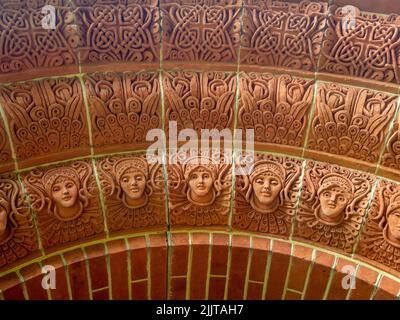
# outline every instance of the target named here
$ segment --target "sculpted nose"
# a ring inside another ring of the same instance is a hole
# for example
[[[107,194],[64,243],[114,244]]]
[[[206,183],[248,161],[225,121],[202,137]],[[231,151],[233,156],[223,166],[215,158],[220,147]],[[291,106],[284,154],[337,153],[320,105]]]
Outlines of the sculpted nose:
[[[137,180],[134,178],[133,177],[131,184],[133,185],[137,185]]]
[[[67,188],[65,186],[63,189],[63,194],[68,194],[69,192]]]

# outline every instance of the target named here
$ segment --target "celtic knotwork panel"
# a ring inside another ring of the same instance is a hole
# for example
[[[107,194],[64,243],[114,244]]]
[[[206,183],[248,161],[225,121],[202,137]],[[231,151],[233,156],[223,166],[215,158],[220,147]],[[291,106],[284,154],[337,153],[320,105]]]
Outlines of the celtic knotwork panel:
[[[316,108],[312,122],[312,129],[309,136],[308,147],[312,149],[350,157],[373,163],[377,162],[387,134],[389,125],[392,121],[396,108],[396,97],[391,95],[366,89],[361,89],[353,87],[347,87],[332,83],[319,83],[317,91]]]
[[[350,18],[346,7],[337,7],[333,6],[328,21],[328,26],[323,44],[319,71],[348,75],[381,81],[398,83],[400,80],[400,34],[399,30],[400,26],[400,17],[396,15],[385,16],[360,12],[355,6]]]
[[[165,228],[166,220],[165,208],[164,181],[162,166],[158,163],[148,163],[146,155],[138,154],[138,155],[114,157],[109,157],[97,162],[98,171],[107,210],[107,224],[110,231],[121,231],[157,228]]]
[[[290,4],[278,1],[274,2],[252,2],[243,8],[243,33],[242,37],[240,59],[242,64],[277,66],[313,71],[316,69],[324,31],[327,7],[327,3],[321,3],[306,1],[302,1],[297,4]]]
[[[369,208],[366,222],[358,248],[356,253],[383,264],[397,271],[400,271],[400,185],[391,182],[380,180],[374,198]]]
[[[125,73],[121,74],[111,73],[98,73],[89,75],[85,78],[91,115],[93,138],[95,148],[106,146],[111,146],[117,144],[132,144],[146,142],[146,135],[148,130],[161,127],[160,100],[160,88],[157,73]]]
[[[35,228],[31,210],[25,198],[20,184],[16,175],[4,175],[0,177],[0,267],[10,264],[29,255],[32,252],[38,249]]]
[[[296,146],[302,146],[304,138],[303,136],[306,126],[307,115],[312,103],[314,87],[314,81],[300,78],[295,78],[288,75],[257,74],[253,73],[243,74],[240,76],[240,94],[238,118],[238,127],[244,129],[254,129],[255,141],[282,144]]]
[[[234,1],[162,1],[161,8],[163,16],[163,52],[165,61],[188,61],[236,62],[238,49],[240,40],[240,6]]]
[[[283,236],[288,236],[291,231],[291,227],[294,216],[300,188],[301,161],[293,158],[285,157],[279,157],[270,155],[256,154],[253,158],[254,163],[252,169],[248,175],[242,175],[236,176],[235,205],[235,211],[233,217],[233,228],[238,229],[265,233]]]
[[[215,72],[167,72],[163,78],[166,114],[166,126],[171,121],[176,121],[178,131],[189,128],[196,129],[199,138],[201,134],[201,129],[213,129],[222,130],[225,128],[231,128],[233,124],[235,96],[236,92],[236,79],[235,74],[231,73]]]
[[[6,113],[12,138],[18,159],[23,160],[34,158],[41,162],[48,162],[50,156],[54,159],[63,159],[63,153],[70,154],[74,152],[81,154],[84,149],[88,149],[88,136],[85,111],[81,86],[78,78],[59,78],[54,79],[35,81],[16,84],[1,88],[0,97]]]
[[[63,67],[68,72],[78,72],[76,50],[79,44],[79,31],[77,27],[74,23],[74,14],[70,8],[55,6],[55,29],[43,28],[43,21],[45,15],[41,11],[41,5],[37,4],[27,8],[25,3],[21,9],[16,5],[4,4],[0,4],[0,79],[13,79],[12,74],[18,73],[19,77],[26,78],[33,77],[32,73],[43,75],[53,75],[54,71],[52,68]]]
[[[295,236],[297,236],[322,245],[342,250],[346,252],[351,253],[360,231],[369,201],[371,191],[375,178],[368,174],[333,165],[311,161],[308,161],[305,170],[300,202],[296,214]]]
[[[93,171],[92,166],[90,161],[76,161],[69,164],[56,166],[49,168],[37,168],[24,175],[24,182],[31,201],[32,206],[38,217],[38,221],[42,243],[44,248],[48,248],[84,239],[91,238],[103,232],[104,228],[102,212],[99,202],[99,193]]]
[[[231,165],[222,155],[215,157],[215,153],[209,154],[203,154],[199,151],[196,155],[192,154],[178,154],[176,158],[171,158],[168,167],[169,212],[171,225],[176,226],[227,226],[230,208],[231,191],[231,182],[232,178]]]
[[[159,45],[161,33],[160,28],[158,7],[132,3],[128,5],[113,4],[115,5],[106,5],[96,4],[92,6],[80,7],[77,12],[82,30],[82,36],[83,46],[80,50],[81,58],[84,63],[136,62],[145,63],[158,63],[159,57]]]

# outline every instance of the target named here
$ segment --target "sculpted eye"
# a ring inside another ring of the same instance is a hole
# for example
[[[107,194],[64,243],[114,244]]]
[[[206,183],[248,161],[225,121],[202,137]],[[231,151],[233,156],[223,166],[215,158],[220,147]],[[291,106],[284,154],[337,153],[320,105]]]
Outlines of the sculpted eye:
[[[68,188],[72,188],[73,186],[73,184],[71,183],[69,183],[65,186]]]
[[[197,179],[198,177],[195,173],[193,176],[192,174],[192,179]]]
[[[322,196],[326,197],[330,197],[330,193],[328,192],[326,192],[322,194],[324,195]]]
[[[209,178],[209,175],[207,174],[203,176],[205,177],[203,178]]]
[[[273,181],[272,179],[271,184],[275,186],[278,185],[278,181],[274,180]]]
[[[338,197],[339,201],[344,202],[345,200],[346,199],[342,196],[340,196]]]
[[[393,213],[396,217],[400,217],[400,212],[395,212]]]
[[[59,187],[55,187],[54,189],[53,187],[53,192],[57,192],[61,189]]]
[[[126,177],[125,177],[121,180],[125,183],[126,183],[130,180]]]
[[[136,176],[136,180],[141,181],[142,181],[142,176]]]
[[[258,179],[257,178],[256,183],[261,184],[263,184],[263,180],[262,179]]]

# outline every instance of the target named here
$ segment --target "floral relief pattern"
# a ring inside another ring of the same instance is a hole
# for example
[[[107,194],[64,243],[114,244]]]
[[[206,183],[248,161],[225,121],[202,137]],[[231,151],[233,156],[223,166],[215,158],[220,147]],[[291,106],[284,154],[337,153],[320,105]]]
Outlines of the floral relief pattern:
[[[98,191],[92,167],[89,161],[77,161],[67,165],[61,166],[61,165],[46,169],[35,169],[25,175],[24,180],[33,208],[37,214],[42,243],[44,248],[48,248],[92,237],[104,231],[103,217],[98,197]]]
[[[395,122],[393,127],[391,131],[389,139],[386,144],[385,151],[382,157],[381,164],[382,166],[387,167],[394,169],[400,169],[400,125],[399,127],[400,121],[399,117]]]
[[[165,74],[163,79],[166,111],[166,121],[176,121],[178,132],[183,129],[190,128],[195,129],[200,136],[201,129],[213,129],[222,130],[225,128],[231,128],[233,124],[234,108],[236,89],[236,80],[235,75],[231,73],[213,72],[170,72]]]
[[[161,1],[161,8],[163,15],[163,25],[164,57],[165,61],[199,61],[222,62],[236,62],[238,49],[240,40],[240,6],[234,1],[212,1],[204,0],[202,1]]]
[[[47,4],[32,3],[27,7],[26,2],[22,4],[6,2],[0,4],[0,79],[10,74],[21,73],[24,78],[30,73],[24,74],[22,72],[31,71],[38,69],[47,69],[46,74],[51,76],[53,72],[52,68],[61,67],[77,72],[78,71],[77,60],[77,48],[79,44],[79,34],[78,30],[74,24],[74,15],[70,8],[64,7],[62,3],[55,7],[55,29],[46,29],[42,27],[42,20],[44,15],[41,11],[41,5]]]
[[[231,165],[224,163],[223,156],[219,159],[201,154],[195,155],[178,155],[179,159],[168,166],[169,210],[171,225],[176,226],[226,226],[228,222],[231,194]]]
[[[357,253],[370,259],[387,266],[398,272],[400,271],[400,185],[382,180],[380,180],[373,200],[368,211],[367,219],[357,251]]]
[[[318,59],[320,52],[326,20],[327,3],[319,2],[302,1],[297,4],[278,1],[251,1],[244,7],[243,16],[243,32],[241,44],[241,64],[276,66],[312,71],[316,70]]]
[[[78,78],[60,78],[15,84],[1,88],[0,97],[8,119],[11,135],[15,147],[17,158],[22,161],[29,158],[44,157],[50,154],[54,157],[62,159],[63,152],[69,152],[76,150],[88,149],[88,136],[82,90]]]
[[[126,157],[109,157],[97,162],[100,181],[106,201],[108,227],[110,231],[114,231],[149,228],[154,227],[165,227],[166,222],[164,204],[165,200],[164,189],[164,178],[161,164],[157,163],[148,163],[145,155],[137,155]]]
[[[109,73],[104,74],[100,73],[96,73],[86,77],[86,85],[88,92],[88,97],[91,116],[93,139],[95,148],[117,144],[127,144],[131,145],[136,143],[145,142],[147,130],[161,127],[160,102],[160,91],[157,73],[125,73],[121,74]]]
[[[243,73],[240,78],[240,94],[238,118],[238,127],[244,129],[254,129],[255,141],[290,145],[300,147],[303,143],[304,137],[303,137],[306,126],[307,115],[312,103],[314,87],[312,80],[307,80],[299,78],[294,78],[288,75],[275,76],[270,74]]]
[[[304,175],[301,198],[296,215],[296,220],[295,235],[319,244],[335,248],[351,253],[354,245],[359,234],[368,205],[371,189],[376,178],[368,174],[325,163],[320,163],[308,160]]]
[[[25,200],[20,183],[19,182],[17,176],[8,174],[0,177],[0,267],[10,264],[20,259],[25,257],[38,248],[37,244],[35,227],[31,211],[28,204]]]
[[[328,20],[328,26],[322,48],[320,67],[319,71],[347,75],[380,81],[400,83],[400,35],[399,31],[400,23],[400,16],[392,14],[386,16],[363,12],[354,7],[353,12],[350,13],[352,19],[345,19],[350,16],[347,7],[339,7],[333,6]]]
[[[308,147],[312,149],[350,157],[369,162],[376,163],[378,159],[391,123],[396,110],[396,96],[389,95],[381,92],[377,92],[367,89],[362,89],[342,86],[334,83],[324,83],[318,85],[316,104],[316,109],[312,123],[312,130],[309,139]]]
[[[301,161],[291,158],[286,158],[269,155],[256,154],[252,159],[253,165],[249,175],[242,175],[236,176],[235,211],[233,218],[233,228],[285,236],[290,234],[292,222],[295,212],[295,208],[298,197],[300,183],[301,165]],[[247,156],[245,161],[249,161]]]

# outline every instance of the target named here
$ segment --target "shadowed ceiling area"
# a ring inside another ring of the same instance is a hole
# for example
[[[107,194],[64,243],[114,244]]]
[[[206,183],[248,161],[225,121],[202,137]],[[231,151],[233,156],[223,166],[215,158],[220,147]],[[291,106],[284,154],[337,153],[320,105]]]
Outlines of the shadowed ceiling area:
[[[317,1],[225,0],[60,0],[46,1],[0,0],[0,300],[107,299],[307,299],[400,299],[400,5],[394,1],[324,0]],[[226,142],[216,150],[224,157],[216,158],[199,151],[177,157],[183,161],[150,161],[145,152],[155,149],[150,132],[164,132],[159,141],[168,155],[175,150],[171,136],[186,129],[200,136],[202,129],[224,130],[245,140],[247,130],[254,130],[254,154],[249,155],[235,145],[231,154]],[[43,286],[46,265],[55,270],[55,288]],[[238,174],[240,165],[253,164],[246,174]]]

